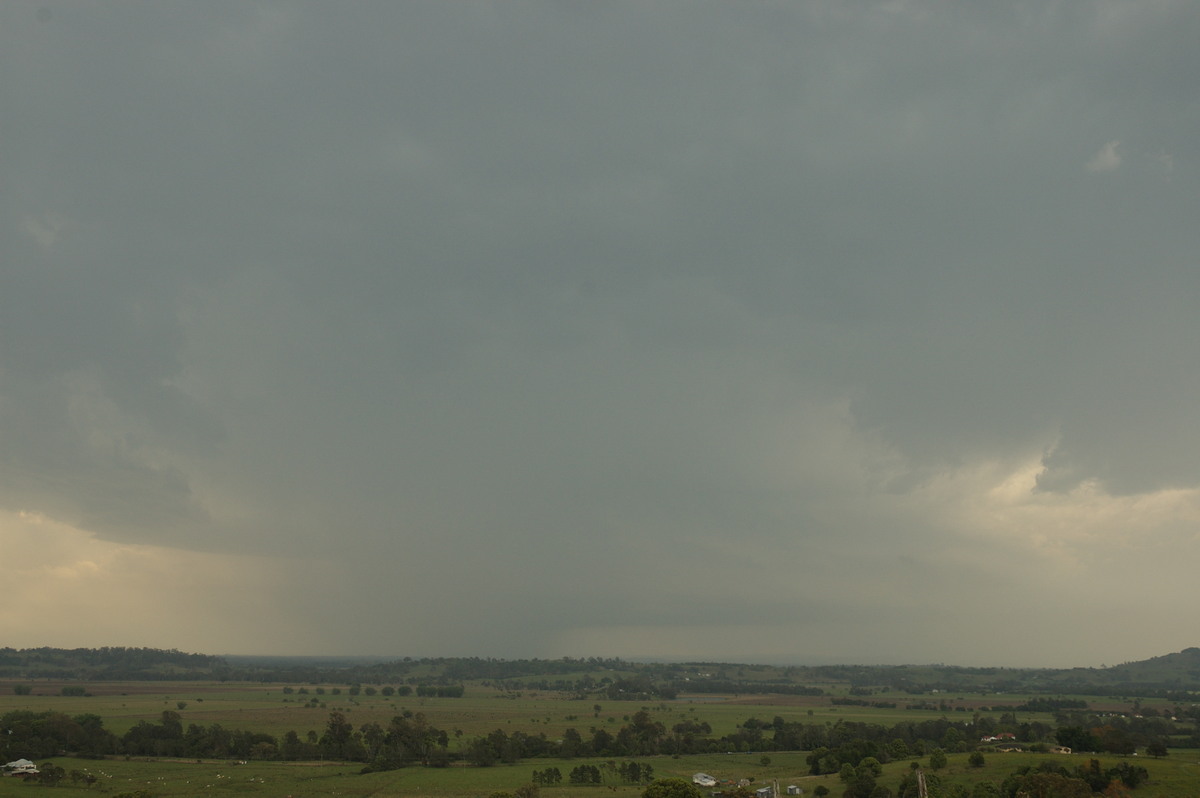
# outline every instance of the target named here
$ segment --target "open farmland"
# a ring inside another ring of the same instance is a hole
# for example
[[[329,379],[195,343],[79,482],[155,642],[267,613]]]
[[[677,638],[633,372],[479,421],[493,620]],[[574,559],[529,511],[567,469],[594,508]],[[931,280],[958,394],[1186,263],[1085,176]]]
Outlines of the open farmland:
[[[215,792],[251,792],[266,795],[424,795],[468,798],[530,786],[537,773],[556,767],[560,780],[541,784],[546,796],[639,795],[643,786],[621,774],[625,763],[652,768],[653,777],[710,773],[723,781],[744,779],[843,794],[845,766],[875,762],[877,784],[899,796],[901,781],[917,763],[944,786],[1000,782],[1019,767],[1035,766],[1074,772],[1092,756],[1051,752],[1064,734],[1076,738],[1075,750],[1102,750],[1105,773],[1123,761],[1151,774],[1129,797],[1200,795],[1197,705],[1189,692],[1146,686],[1146,693],[1102,687],[1073,694],[1046,691],[1044,672],[986,674],[929,666],[919,669],[843,667],[807,670],[763,666],[595,664],[590,662],[447,660],[289,668],[277,663],[222,670],[259,679],[95,679],[85,669],[103,669],[103,659],[76,653],[61,663],[39,650],[46,674],[0,680],[0,713],[11,725],[0,741],[12,759],[34,743],[36,723],[91,729],[86,743],[40,746],[37,763],[55,762],[67,775],[57,789],[81,789],[86,774],[97,776],[93,790],[117,793],[138,789],[165,796]],[[584,765],[595,771],[600,788],[567,778]],[[16,779],[2,779],[0,797],[26,787]],[[92,752],[95,758],[70,758],[64,751]],[[1006,689],[980,689],[985,676]],[[967,761],[971,753],[984,753],[984,763]]]
[[[483,798],[495,792],[511,792],[529,783],[532,770],[554,766],[566,773],[578,760],[543,760],[484,768],[454,767],[440,769],[412,768],[361,775],[355,765],[328,762],[314,763],[249,762],[243,765],[216,761],[82,760],[63,757],[53,760],[66,770],[96,774],[99,782],[89,790],[69,783],[45,793],[14,778],[0,779],[0,797],[86,793],[116,794],[138,790],[163,798],[208,794],[276,796],[420,796],[424,798]],[[822,785],[838,796],[842,787],[836,775],[808,776],[804,753],[773,753],[769,765],[762,765],[757,754],[744,754],[647,758],[658,777],[687,777],[700,770],[723,780],[753,777],[755,786],[779,781],[781,788],[794,784],[810,795]],[[950,755],[947,767],[937,773],[943,788],[961,784],[967,790],[980,781],[1000,782],[1017,768],[1064,760],[1073,768],[1086,758],[1078,756],[1011,754],[990,756],[983,768],[970,768],[964,755]],[[1132,794],[1144,798],[1179,798],[1200,794],[1200,762],[1197,756],[1176,756],[1143,762],[1150,774],[1150,781]],[[622,798],[638,798],[643,788],[610,781],[600,785],[563,785],[541,788],[543,798],[595,798],[612,795]],[[910,763],[900,762],[885,765],[879,783],[895,791]],[[1101,765],[1108,767],[1119,760],[1101,756]]]
[[[748,718],[810,723],[862,722],[887,725],[944,716],[970,718],[985,701],[997,702],[997,696],[966,695],[943,699],[946,708],[911,709],[925,702],[911,697],[894,697],[895,709],[833,704],[844,690],[825,697],[729,694],[683,695],[668,701],[576,700],[555,692],[533,691],[502,692],[477,684],[468,685],[461,698],[348,695],[349,685],[319,685],[199,682],[88,682],[88,696],[61,696],[62,687],[77,683],[50,681],[34,684],[31,695],[13,695],[11,683],[0,682],[0,714],[13,710],[45,711],[51,709],[72,716],[88,712],[102,716],[106,728],[120,736],[141,721],[156,722],[165,710],[179,713],[183,723],[265,732],[274,736],[323,730],[331,710],[341,712],[356,726],[372,722],[385,724],[402,711],[422,712],[431,725],[454,733],[456,741],[486,734],[498,728],[559,739],[567,729],[620,728],[634,712],[645,710],[669,728],[684,719],[708,723],[716,737],[731,733]],[[1018,713],[1022,721],[1051,722],[1049,713]],[[1004,696],[1004,703],[1019,704],[1028,696]],[[1106,702],[1114,707],[1128,708],[1128,702]]]

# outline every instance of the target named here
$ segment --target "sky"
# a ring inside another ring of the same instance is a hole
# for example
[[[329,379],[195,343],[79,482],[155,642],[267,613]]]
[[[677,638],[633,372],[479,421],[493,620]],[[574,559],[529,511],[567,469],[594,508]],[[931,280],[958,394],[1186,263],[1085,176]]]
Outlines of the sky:
[[[683,2],[12,2],[0,3],[0,646],[145,646],[217,654],[664,658],[708,661],[1102,667],[1196,646],[1194,565],[1200,558],[1200,9],[1190,0]]]

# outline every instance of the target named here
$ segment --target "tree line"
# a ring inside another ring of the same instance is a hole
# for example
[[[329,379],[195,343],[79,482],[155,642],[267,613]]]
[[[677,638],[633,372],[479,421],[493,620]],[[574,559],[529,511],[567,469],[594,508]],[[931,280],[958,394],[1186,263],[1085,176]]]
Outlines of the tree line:
[[[1086,751],[1126,754],[1143,747],[1152,755],[1166,755],[1167,719],[1062,714],[1063,726],[1040,723],[1003,723],[989,716],[960,722],[942,718],[886,725],[845,721],[830,724],[749,718],[730,733],[715,738],[708,723],[687,718],[669,727],[643,709],[633,714],[615,733],[601,726],[567,729],[558,740],[545,735],[497,729],[489,734],[459,741],[451,751],[451,734],[430,724],[423,713],[406,710],[385,725],[373,721],[354,726],[341,711],[331,711],[323,733],[289,731],[280,738],[261,732],[185,723],[179,712],[165,710],[156,723],[143,720],[119,737],[105,729],[101,718],[93,713],[71,716],[58,712],[12,711],[0,717],[0,755],[7,761],[21,757],[42,758],[65,751],[98,756],[117,754],[166,757],[305,760],[328,759],[363,762],[369,769],[388,769],[410,765],[445,766],[456,760],[483,767],[535,758],[614,758],[738,751],[810,750],[809,764],[814,774],[831,774],[869,759],[882,763],[924,756],[933,751],[963,752],[978,749],[980,736],[1006,731],[1031,750],[1043,750],[1055,743]]]

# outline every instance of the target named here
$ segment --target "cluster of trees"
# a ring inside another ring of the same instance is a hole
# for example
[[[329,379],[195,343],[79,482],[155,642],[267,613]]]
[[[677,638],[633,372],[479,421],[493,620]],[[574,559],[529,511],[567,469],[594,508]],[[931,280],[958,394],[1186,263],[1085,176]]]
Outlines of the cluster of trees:
[[[520,659],[514,660],[472,657],[468,658],[437,658],[422,660],[424,664],[442,668],[448,677],[463,680],[483,679],[494,680],[509,680],[517,678],[586,672],[602,670],[615,671],[627,670],[632,666],[619,658],[574,658],[566,657],[555,659]]]
[[[943,718],[888,726],[844,721],[832,725],[787,722],[777,716],[772,722],[751,718],[729,734],[714,738],[708,723],[687,718],[669,727],[654,719],[647,710],[642,710],[629,717],[628,722],[614,733],[603,727],[592,727],[586,734],[575,728],[566,729],[560,741],[548,740],[545,735],[507,734],[500,729],[467,745],[467,759],[478,765],[540,757],[627,757],[725,752],[729,751],[822,750],[834,757],[830,769],[821,772],[836,772],[846,761],[855,764],[868,755],[884,762],[921,756],[937,747],[953,752],[970,750],[977,735],[998,731],[992,719],[954,722]],[[1037,741],[1049,740],[1054,729],[1047,724],[1015,724],[1011,728],[1022,740]]]
[[[942,785],[936,773],[926,773],[925,777],[930,794],[940,794],[945,798],[1018,798],[1023,795],[1032,798],[1092,798],[1096,795],[1123,795],[1148,781],[1148,772],[1143,768],[1123,761],[1113,768],[1103,769],[1097,760],[1093,759],[1073,769],[1051,761],[1045,761],[1036,766],[1022,767],[998,783],[980,781],[970,790],[960,785]],[[898,798],[919,798],[916,771],[905,775],[896,794]]]
[[[339,759],[367,763],[371,769],[388,769],[411,764],[434,766],[449,764],[449,734],[430,725],[421,713],[396,716],[387,726],[367,722],[356,729],[341,712],[331,712],[323,734],[312,731],[303,737],[291,730],[282,739],[260,732],[230,729],[217,725],[184,724],[179,713],[165,710],[157,723],[141,721],[120,738],[106,729],[99,715],[85,714],[72,717],[59,712],[13,711],[0,716],[0,761],[10,761],[20,758],[45,759],[66,751],[82,756],[125,755],[231,759],[275,759],[296,760]]]
[[[842,767],[839,772],[839,778],[845,786],[844,798],[891,798],[891,791],[876,782],[882,773],[882,766],[879,761],[871,757],[865,757],[857,767],[847,764]]]
[[[1066,710],[1085,710],[1089,708],[1087,702],[1080,699],[1069,699],[1058,697],[1041,697],[1035,698],[1015,707],[994,707],[993,711],[1000,711],[1004,709],[1010,709],[1018,711],[1051,713]]]
[[[544,735],[531,736],[519,731],[509,735],[502,730],[497,729],[485,737],[478,737],[470,741],[465,748],[465,758],[473,765],[487,767],[500,762],[507,764],[515,763],[524,757],[542,756],[545,749],[549,744]]]
[[[917,762],[903,775],[895,791],[878,781],[882,772],[881,764],[872,758],[866,758],[857,766],[843,765],[839,772],[839,779],[844,785],[843,798],[917,798],[920,794],[920,780],[924,778],[929,794],[945,798],[1078,798],[1091,798],[1098,793],[1106,796],[1121,795],[1145,783],[1149,777],[1146,769],[1124,761],[1106,770],[1094,759],[1073,769],[1052,761],[1018,769],[1000,782],[978,782],[970,789],[960,784],[942,784],[937,772],[947,766],[946,755],[939,749],[929,756],[929,771],[921,771]],[[822,798],[820,786],[815,792]]]
[[[1139,748],[1155,746],[1180,733],[1176,725],[1170,718],[1157,715],[1117,715],[1082,712],[1059,712],[1054,715],[1058,727],[1056,738],[1060,745],[1067,745],[1077,752],[1106,752],[1120,754],[1128,754]],[[1190,733],[1190,740],[1179,742],[1184,747],[1200,747],[1200,727],[1193,726]]]
[[[739,681],[712,679],[705,679],[673,684],[670,686],[677,691],[682,690],[693,693],[774,694],[812,696],[824,696],[824,690],[819,687],[776,682]]]
[[[141,721],[127,732],[114,747],[121,753],[145,756],[167,756],[205,758],[227,758],[248,759],[273,758],[277,751],[275,738],[270,735],[250,731],[226,729],[217,724],[206,727],[190,723],[185,730],[180,713],[163,710],[159,724]]]
[[[63,750],[76,752],[83,756],[99,756],[118,752],[119,742],[112,734],[103,728],[103,721],[100,716],[88,713],[72,717],[60,712],[37,712],[19,710],[7,712],[0,717],[0,763],[22,758],[37,759],[56,755]]]
[[[650,764],[633,761],[619,763],[609,762],[602,767],[585,763],[570,770],[569,777],[569,784],[602,784],[605,780],[604,776],[606,770],[622,782],[629,784],[649,784],[653,779],[653,768]],[[562,783],[562,774],[556,766],[542,770],[533,770],[531,779],[533,786],[554,786]]]
[[[430,682],[427,677],[409,677],[405,683],[394,685],[379,681],[368,683],[358,681],[332,679],[333,674],[324,674],[325,679],[317,678],[306,680],[311,687],[284,687],[283,692],[287,694],[307,694],[312,692],[323,696],[327,691],[337,696],[343,692],[342,688],[317,686],[322,683],[351,683],[345,690],[349,695],[356,696],[362,694],[369,696],[380,694],[387,696],[397,695],[403,697],[415,695],[422,697],[441,697],[458,698],[464,695],[466,686],[461,683],[453,683],[443,678]]]
[[[421,697],[436,697],[459,698],[463,696],[465,689],[462,684],[452,685],[435,685],[421,684],[416,687],[416,694]]]
[[[423,713],[407,713],[393,717],[386,727],[374,722],[364,724],[356,731],[340,712],[332,712],[324,735],[317,742],[326,757],[367,762],[367,770],[387,770],[414,764],[441,767],[449,764],[449,734],[429,724]]]
[[[639,763],[635,761],[629,761],[616,764],[616,770],[617,774],[624,782],[632,784],[649,783],[653,780],[653,769],[651,765],[647,763]]]
[[[859,698],[843,697],[834,697],[829,700],[831,704],[837,706],[856,706],[892,709],[897,708],[897,703],[892,701],[871,701]]]
[[[628,676],[603,676],[597,679],[588,673],[577,679],[510,679],[483,682],[484,686],[490,686],[503,692],[514,692],[528,689],[567,693],[576,700],[585,700],[595,697],[605,697],[611,700],[674,700],[680,690],[669,682],[653,679],[640,675]]]
[[[1059,728],[1056,733],[1056,739],[1060,745],[1066,746],[1077,752],[1104,752],[1122,755],[1131,755],[1139,748],[1144,747],[1153,756],[1166,756],[1166,730],[1161,733],[1146,733],[1119,718],[1115,718],[1105,724],[1090,727],[1074,726]]]
[[[466,758],[474,764],[510,763],[533,757],[628,757],[744,751],[804,750],[821,752],[819,759],[827,759],[822,773],[836,773],[844,763],[856,764],[865,757],[873,757],[882,762],[919,757],[937,748],[952,752],[964,752],[974,748],[979,737],[1001,731],[1010,731],[1027,744],[1052,744],[1055,727],[1042,723],[1010,723],[1002,726],[993,718],[952,721],[945,718],[903,722],[892,726],[843,721],[833,724],[792,722],[776,717],[772,722],[751,718],[726,735],[714,737],[708,723],[687,718],[668,727],[644,709],[628,717],[628,722],[614,733],[603,727],[592,727],[584,733],[574,727],[566,730],[560,740],[548,740],[544,734],[534,735],[498,730],[472,741],[466,748]]]
[[[473,764],[488,765],[496,762],[513,763],[522,759],[542,757],[568,758],[644,756],[666,753],[684,753],[688,747],[685,743],[694,729],[703,729],[705,734],[712,731],[707,724],[678,723],[669,734],[662,724],[652,720],[647,712],[641,711],[633,715],[630,723],[622,727],[614,734],[602,727],[593,727],[587,737],[574,728],[567,728],[560,740],[550,740],[543,734],[532,735],[517,731],[510,734],[498,729],[486,736],[472,740],[465,748],[465,758]],[[705,748],[715,750],[720,747],[715,741],[704,739]]]
[[[408,684],[397,687],[385,685],[380,688],[355,684],[348,687],[346,691],[350,696],[357,696],[363,694],[370,696],[380,694],[386,697],[396,696],[407,697],[415,694],[420,697],[461,698],[466,690],[463,684],[449,685],[440,684],[436,685],[420,683],[414,688]],[[307,687],[294,688],[287,686],[281,689],[283,693],[289,695],[293,694],[308,695],[310,691]],[[323,687],[314,687],[313,692],[317,695],[324,695],[327,689]],[[343,690],[339,687],[333,687],[328,691],[333,695],[340,695]]]
[[[1010,717],[1009,722],[982,716],[968,720],[951,720],[945,717],[918,721],[904,721],[891,726],[861,722],[840,721],[831,725],[784,721],[780,716],[769,722],[752,718],[743,723],[737,738],[746,740],[750,747],[740,750],[803,750],[814,751],[824,748],[835,752],[844,748],[847,753],[839,758],[838,767],[845,762],[855,763],[864,756],[873,756],[884,762],[921,756],[938,747],[950,752],[964,752],[975,747],[975,740],[1004,731],[1014,733],[1019,740],[1031,743],[1044,743],[1052,739],[1054,727],[1040,722],[1018,723]],[[837,772],[837,767],[825,772]]]
[[[600,770],[597,766],[584,764],[573,768],[570,774],[570,784],[602,784],[602,775]]]

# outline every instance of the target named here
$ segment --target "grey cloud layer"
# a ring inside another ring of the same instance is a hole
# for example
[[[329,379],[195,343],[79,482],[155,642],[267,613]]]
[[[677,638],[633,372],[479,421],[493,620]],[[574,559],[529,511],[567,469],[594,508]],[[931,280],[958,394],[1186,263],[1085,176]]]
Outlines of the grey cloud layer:
[[[937,524],[863,517],[854,510],[863,490],[903,494],[944,468],[1046,451],[1040,490],[1065,493],[1092,481],[1118,495],[1200,484],[1198,395],[1196,178],[1200,17],[1189,3],[1021,3],[978,9],[921,2],[758,6],[715,4],[256,4],[8,4],[0,12],[3,197],[0,201],[0,505],[62,517],[107,538],[204,549],[311,552],[347,559],[377,550],[414,589],[433,589],[456,567],[474,577],[463,605],[491,593],[514,616],[539,605],[555,631],[631,617],[682,624],[665,585],[650,604],[587,592],[551,613],[546,597],[578,587],[555,572],[576,560],[616,573],[617,588],[646,584],[671,556],[694,569],[735,540],[773,560],[829,564],[869,544],[882,558],[940,540]],[[695,595],[706,619],[787,615],[764,596],[734,605]],[[386,569],[364,564],[373,592],[397,600]],[[744,580],[765,562],[749,556],[736,573]],[[536,572],[547,587],[519,589]]]

